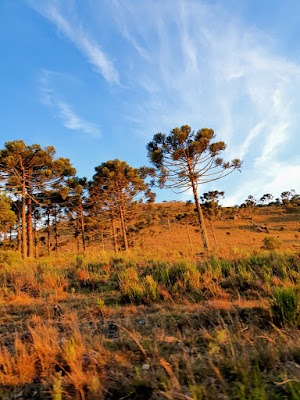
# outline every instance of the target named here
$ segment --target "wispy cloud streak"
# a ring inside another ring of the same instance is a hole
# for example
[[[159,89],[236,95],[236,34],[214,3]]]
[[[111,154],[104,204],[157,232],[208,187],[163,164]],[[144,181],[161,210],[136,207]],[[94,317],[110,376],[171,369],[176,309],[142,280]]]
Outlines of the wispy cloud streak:
[[[54,116],[60,118],[67,129],[79,131],[89,135],[97,138],[101,136],[101,131],[98,125],[94,123],[88,121],[84,119],[75,113],[70,104],[60,99],[54,92],[50,85],[50,80],[56,76],[62,74],[58,74],[52,71],[44,71],[40,81],[41,98],[41,102],[46,105],[53,110]]]
[[[297,150],[300,146],[298,131],[300,116],[298,109],[300,101],[300,64],[277,51],[274,39],[238,18],[234,10],[225,10],[228,6],[202,0],[166,0],[158,2],[154,0],[112,0],[105,2],[89,2],[91,23],[98,32],[108,27],[119,37],[122,48],[118,49],[118,65],[122,66],[122,87],[119,83],[120,78],[112,60],[98,45],[96,32],[88,32],[82,28],[84,21],[74,22],[75,8],[78,1],[72,1],[74,14],[58,7],[64,2],[40,0],[44,7],[36,6],[40,13],[55,24],[62,33],[75,45],[107,82],[118,84],[118,98],[110,98],[110,102],[115,100],[123,114],[119,116],[124,125],[130,121],[129,134],[141,134],[146,142],[154,133],[167,131],[182,124],[190,124],[194,130],[204,127],[214,128],[218,139],[228,143],[225,158],[241,157],[244,161],[242,174],[231,175],[219,189],[224,190],[232,203],[243,201],[249,194],[260,195],[265,191],[278,192],[291,181],[291,170],[299,171],[300,165]],[[56,101],[57,115],[69,126],[81,125],[72,116],[73,109],[62,106],[65,102],[60,99]],[[102,28],[102,10],[107,13],[111,12],[112,19]],[[49,87],[43,91],[44,102],[52,101],[53,93]]]
[[[99,137],[101,135],[99,127],[96,124],[86,121],[75,114],[70,105],[61,101],[57,101],[57,107],[59,112],[58,115],[62,120],[65,127],[69,129],[74,130],[81,131],[95,137]]]
[[[34,8],[41,14],[57,26],[57,27],[78,49],[84,56],[88,59],[89,63],[93,65],[96,72],[102,75],[107,82],[119,85],[120,83],[119,74],[112,61],[103,51],[100,46],[81,25],[77,26],[61,14],[58,9],[52,4],[42,2],[38,3],[33,1]]]
[[[300,65],[277,54],[274,42],[266,34],[243,23],[220,6],[201,1],[166,1],[158,7],[155,1],[150,0],[142,5],[124,0],[118,2],[114,12],[121,14],[119,28],[122,32],[124,24],[128,27],[128,37],[143,37],[145,45],[156,65],[146,60],[137,62],[132,74],[144,92],[144,100],[129,111],[128,119],[137,121],[138,130],[144,132],[147,138],[159,131],[167,132],[175,126],[186,123],[197,129],[206,126],[214,128],[219,138],[228,143],[227,158],[240,157],[245,160],[242,175],[231,177],[229,181],[234,182],[231,188],[231,200],[241,201],[251,192],[255,195],[261,193],[266,187],[276,192],[286,183],[291,181],[287,175],[291,170],[284,160],[283,152],[289,147],[289,143],[300,144],[297,134],[300,119],[297,107],[300,101]],[[290,162],[298,172],[300,163],[294,151],[290,149]],[[135,21],[144,21],[140,25]],[[131,5],[129,13],[127,4]],[[279,175],[283,180],[280,184]]]

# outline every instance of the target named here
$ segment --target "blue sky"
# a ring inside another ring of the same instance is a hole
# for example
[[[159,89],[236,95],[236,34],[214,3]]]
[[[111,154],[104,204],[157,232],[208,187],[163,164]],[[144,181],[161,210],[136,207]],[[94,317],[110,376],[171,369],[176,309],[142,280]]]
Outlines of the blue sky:
[[[283,191],[293,188],[300,192],[300,111],[300,2],[296,0],[146,0],[0,0],[0,66],[1,80],[0,103],[0,143],[2,147],[7,140],[23,139],[28,144],[54,145],[58,155],[70,158],[80,176],[92,177],[95,166],[110,159],[119,158],[136,167],[147,164],[146,145],[156,132],[168,133],[172,128],[187,124],[196,130],[206,127],[214,129],[218,139],[227,142],[226,158],[240,157],[244,161],[242,173],[235,173],[221,181],[199,188],[199,192],[210,190],[225,190],[227,204],[241,203],[249,194],[259,197],[266,192],[277,196]],[[158,192],[158,200],[169,199],[188,200],[191,194],[178,195],[165,190]]]

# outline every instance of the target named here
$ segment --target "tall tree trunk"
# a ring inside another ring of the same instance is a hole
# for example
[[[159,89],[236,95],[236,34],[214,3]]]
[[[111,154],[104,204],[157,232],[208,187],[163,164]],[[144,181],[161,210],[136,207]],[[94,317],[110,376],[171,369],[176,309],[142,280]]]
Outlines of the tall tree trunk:
[[[218,248],[218,246],[215,235],[212,222],[210,219],[210,224],[214,240],[215,244],[215,247]]]
[[[35,258],[38,258],[39,254],[38,253],[38,239],[37,230],[36,221],[35,219],[34,228],[34,248]]]
[[[50,231],[50,207],[48,207],[46,212],[47,214],[47,252],[49,257],[50,255],[50,245],[51,247],[50,239],[51,241],[50,236],[51,232]]]
[[[22,257],[23,259],[27,257],[27,246],[26,217],[26,187],[25,174],[25,170],[23,166],[22,171]]]
[[[76,236],[77,251],[77,255],[79,255],[80,251],[79,235],[79,225],[77,217],[76,220],[76,234],[75,232]]]
[[[21,213],[22,212],[18,211],[18,216],[17,214],[18,222],[17,220],[18,225],[17,232],[17,247],[18,251],[21,251],[21,244],[22,240],[21,233]]]
[[[86,248],[85,233],[85,227],[84,222],[83,211],[82,200],[80,199],[79,209],[80,211],[80,218],[81,228],[82,240],[83,250],[85,253]]]
[[[209,244],[206,230],[205,225],[202,209],[200,205],[195,181],[193,177],[194,173],[191,166],[190,160],[187,157],[187,161],[190,177],[190,181],[192,185],[193,193],[197,212],[201,235],[203,243],[204,249],[209,249]]]
[[[112,231],[113,242],[115,254],[118,251],[116,238],[115,223],[114,216],[112,215],[111,219]]]
[[[55,221],[55,239],[56,255],[58,255],[59,240],[58,229],[57,213],[56,206],[55,207],[54,215]]]
[[[189,229],[188,224],[186,221],[186,227],[188,235],[189,243],[191,247],[193,246],[192,243]]]
[[[29,195],[27,198],[27,229],[28,247],[28,257],[33,257],[33,243],[32,224],[32,200],[30,196],[30,192],[29,190]]]
[[[209,249],[209,246],[207,234],[205,226],[205,224],[202,209],[200,205],[200,204],[197,192],[196,186],[194,181],[191,181],[192,185],[193,193],[196,207],[197,211],[199,224],[200,228],[201,235],[203,243],[205,249]]]
[[[125,252],[126,251],[128,250],[128,243],[126,229],[124,215],[124,213],[121,205],[119,205],[119,210],[121,225],[122,232],[123,236]]]

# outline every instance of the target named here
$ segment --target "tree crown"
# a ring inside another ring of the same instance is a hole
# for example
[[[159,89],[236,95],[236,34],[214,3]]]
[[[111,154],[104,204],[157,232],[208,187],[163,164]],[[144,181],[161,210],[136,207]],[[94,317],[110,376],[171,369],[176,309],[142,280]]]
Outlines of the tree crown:
[[[180,128],[174,128],[168,136],[160,132],[153,136],[153,140],[148,143],[147,148],[149,159],[156,168],[158,172],[158,184],[162,187],[166,185],[175,188],[180,188],[187,186],[186,190],[191,186],[191,182],[200,183],[206,183],[220,178],[227,175],[236,169],[240,170],[242,162],[238,159],[234,159],[230,162],[225,161],[218,156],[227,148],[223,141],[211,142],[215,137],[214,130],[205,128],[201,129],[196,132],[192,131],[190,126],[185,125]]]

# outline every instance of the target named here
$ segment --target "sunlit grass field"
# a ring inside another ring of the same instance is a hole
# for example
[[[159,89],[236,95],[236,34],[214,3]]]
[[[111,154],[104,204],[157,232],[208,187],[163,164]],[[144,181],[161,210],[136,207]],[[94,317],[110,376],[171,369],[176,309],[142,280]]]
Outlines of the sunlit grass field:
[[[262,250],[266,247],[264,241],[266,237],[276,237],[280,244],[279,248],[284,251],[300,252],[300,212],[288,213],[282,207],[269,207],[255,207],[251,209],[244,209],[224,208],[221,216],[212,222],[212,228],[210,222],[206,219],[206,227],[209,241],[212,252],[217,254],[224,258],[230,259],[235,251],[249,253]],[[180,202],[153,204],[151,213],[154,217],[149,225],[137,233],[130,235],[131,248],[150,257],[154,255],[163,259],[171,259],[178,257],[193,257],[197,259],[208,255],[203,250],[203,245],[196,218],[192,221],[178,220],[177,216],[183,215],[194,210],[194,205]],[[59,228],[60,234],[60,245],[58,252],[64,254],[68,252],[75,253],[82,253],[80,238],[76,240],[73,236],[73,230],[62,223]],[[96,255],[103,249],[109,251],[114,249],[109,229],[103,240],[100,234],[96,235],[98,240],[94,241],[93,232],[88,243],[88,253]],[[39,242],[39,254],[43,255],[47,254],[46,244]],[[38,235],[43,237],[46,233],[41,230]],[[54,247],[54,239],[51,243]],[[213,237],[214,232],[216,244]]]
[[[131,250],[128,254],[103,251],[97,253],[78,256],[69,253],[55,257],[22,261],[16,252],[2,251],[0,255],[0,330],[1,340],[0,363],[0,399],[7,399],[258,399],[300,399],[300,337],[299,333],[300,279],[300,260],[296,253],[289,251],[248,251],[235,249],[226,258],[217,253],[206,256],[183,256],[178,252],[169,250],[168,259],[155,255],[155,251],[146,253],[141,250]]]

